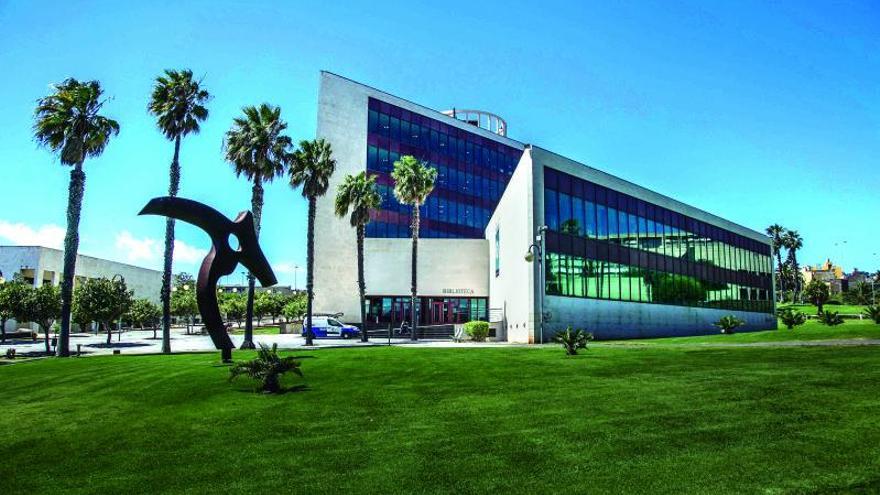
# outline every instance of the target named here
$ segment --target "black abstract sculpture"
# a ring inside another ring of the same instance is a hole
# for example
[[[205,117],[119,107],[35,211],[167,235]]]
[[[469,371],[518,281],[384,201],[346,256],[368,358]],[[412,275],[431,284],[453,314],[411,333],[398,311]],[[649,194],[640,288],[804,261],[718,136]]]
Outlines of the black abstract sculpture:
[[[174,197],[159,197],[151,200],[138,215],[160,215],[184,221],[199,227],[211,237],[213,247],[203,261],[197,278],[196,297],[202,320],[216,348],[220,350],[223,361],[230,361],[233,346],[220,312],[217,297],[217,283],[220,277],[231,274],[239,262],[252,273],[264,287],[277,284],[277,280],[259,245],[253,222],[253,217],[250,211],[241,212],[234,220],[230,220],[218,211],[204,204],[192,200]],[[233,239],[237,241],[237,248],[230,244]]]

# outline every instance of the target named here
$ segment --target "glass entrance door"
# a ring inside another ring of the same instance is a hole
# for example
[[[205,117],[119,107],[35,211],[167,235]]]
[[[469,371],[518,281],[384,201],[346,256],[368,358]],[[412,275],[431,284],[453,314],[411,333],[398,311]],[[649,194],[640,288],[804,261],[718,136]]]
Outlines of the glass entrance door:
[[[451,305],[443,301],[432,301],[431,316],[431,320],[428,324],[436,325],[450,323],[453,315]]]

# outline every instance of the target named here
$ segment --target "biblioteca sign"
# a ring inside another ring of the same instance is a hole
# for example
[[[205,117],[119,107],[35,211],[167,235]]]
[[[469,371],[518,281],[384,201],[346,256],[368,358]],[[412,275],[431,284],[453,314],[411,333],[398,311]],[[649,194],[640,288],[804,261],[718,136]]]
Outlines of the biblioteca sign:
[[[474,295],[474,289],[462,288],[456,288],[458,289],[450,288],[442,288],[442,294],[468,295]]]

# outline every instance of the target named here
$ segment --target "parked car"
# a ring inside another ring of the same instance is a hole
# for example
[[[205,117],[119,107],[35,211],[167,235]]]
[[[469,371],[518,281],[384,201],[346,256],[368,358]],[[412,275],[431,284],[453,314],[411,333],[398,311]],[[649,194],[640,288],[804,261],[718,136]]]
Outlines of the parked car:
[[[336,337],[346,339],[360,336],[360,330],[358,327],[344,324],[332,317],[320,316],[313,316],[312,321],[312,330],[314,338],[332,338]]]

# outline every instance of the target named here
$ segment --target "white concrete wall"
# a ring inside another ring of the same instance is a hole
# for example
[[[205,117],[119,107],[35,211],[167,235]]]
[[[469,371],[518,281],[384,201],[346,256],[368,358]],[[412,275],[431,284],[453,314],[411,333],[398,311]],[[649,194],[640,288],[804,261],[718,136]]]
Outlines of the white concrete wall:
[[[0,267],[5,279],[10,280],[24,267],[34,271],[34,287],[42,286],[44,280],[51,281],[55,285],[60,285],[63,274],[63,250],[32,246],[0,246]],[[145,298],[159,304],[162,275],[159,271],[84,255],[78,255],[75,273],[75,277],[96,278],[102,277],[111,278],[117,274],[123,276],[129,289],[133,290],[135,298]],[[7,331],[13,331],[17,326],[17,322],[8,322]]]
[[[499,338],[512,342],[529,343],[534,342],[537,317],[535,300],[536,290],[537,263],[528,263],[524,258],[534,238],[533,199],[533,169],[530,154],[526,149],[495,211],[489,221],[485,234],[488,244],[489,308],[502,309],[502,334]],[[495,237],[496,227],[499,232],[500,271],[497,277],[495,270]]]
[[[487,297],[489,293],[489,282],[487,276],[489,267],[488,242],[483,239],[420,239],[418,258],[418,294],[426,296],[467,297]],[[368,294],[381,295],[409,295],[411,290],[411,239],[367,239],[365,245],[365,258],[369,260],[364,269]],[[349,284],[356,287],[356,277]]]
[[[567,325],[593,333],[597,339],[620,339],[713,334],[717,334],[720,330],[712,325],[724,315],[734,315],[747,323],[736,331],[749,331],[775,329],[777,324],[774,315],[737,311],[603,300],[556,296],[547,296],[545,303],[551,319],[545,324],[545,340],[551,338],[558,331],[564,330]]]

